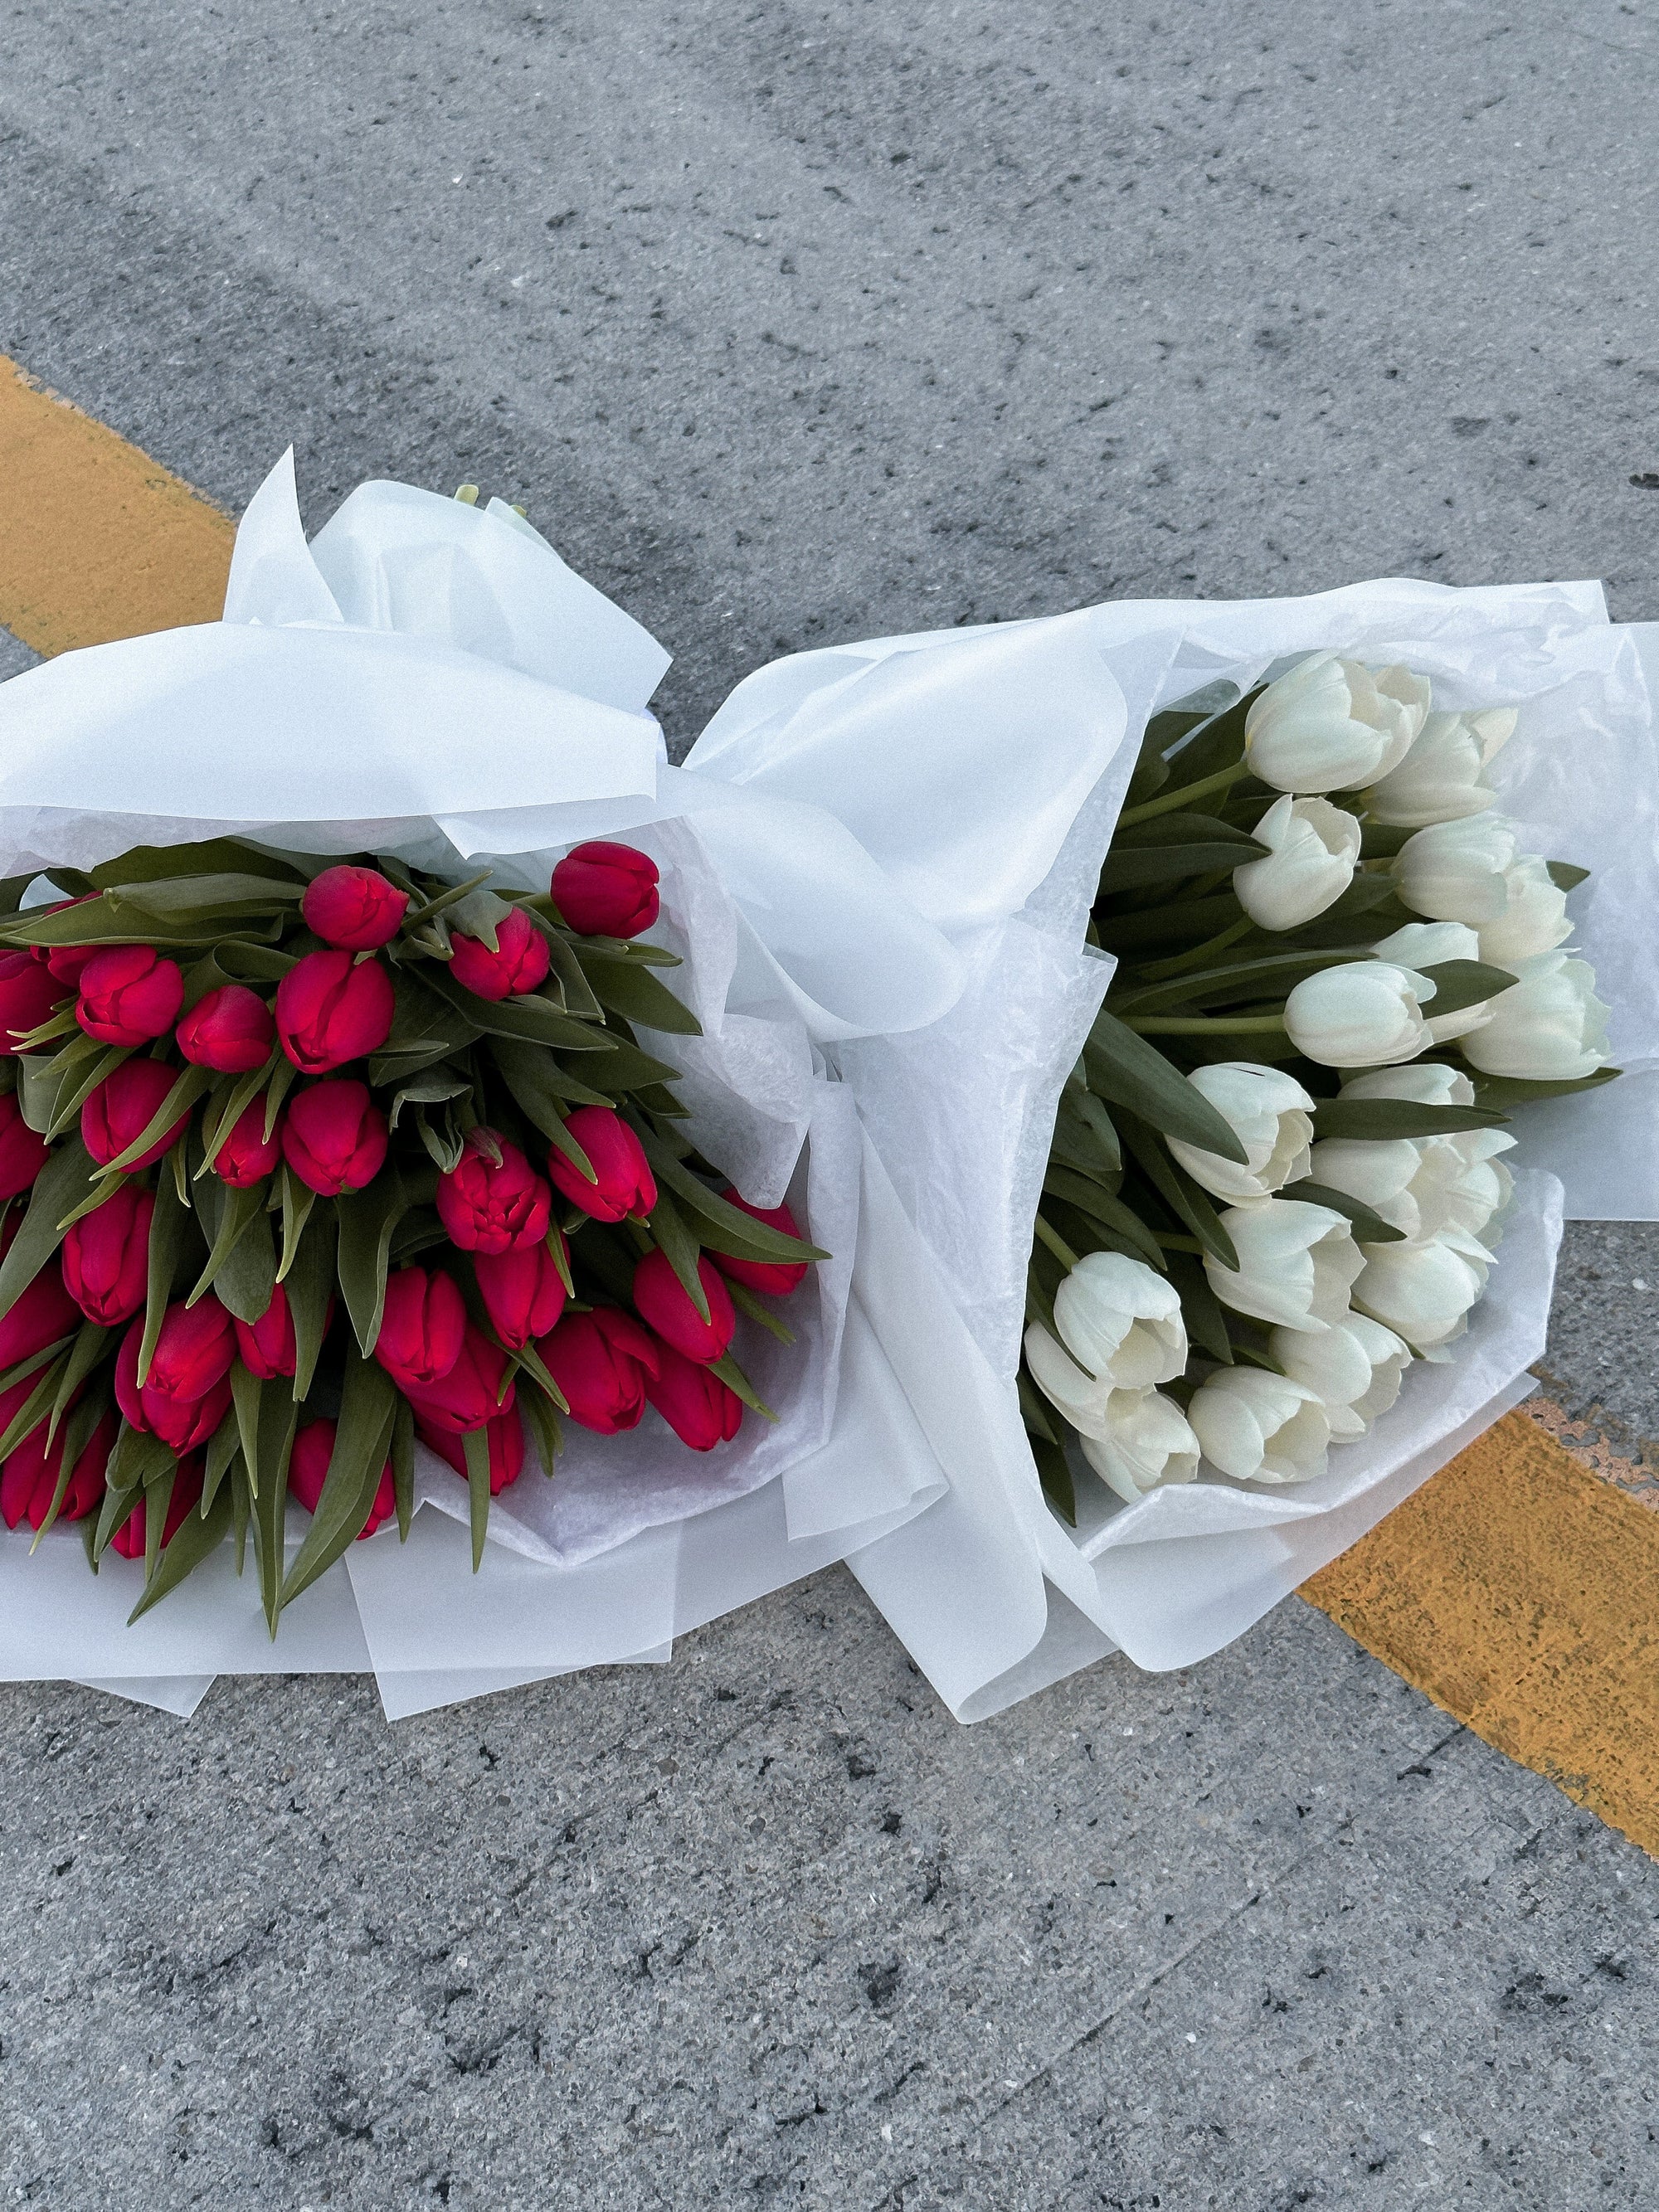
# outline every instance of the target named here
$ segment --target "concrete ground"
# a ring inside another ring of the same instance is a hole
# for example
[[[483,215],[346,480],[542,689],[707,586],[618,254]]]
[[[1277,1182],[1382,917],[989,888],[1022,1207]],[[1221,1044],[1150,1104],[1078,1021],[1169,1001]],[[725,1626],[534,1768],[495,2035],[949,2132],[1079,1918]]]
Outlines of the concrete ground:
[[[1296,592],[1370,574],[1605,576],[1616,616],[1659,615],[1653,111],[1659,23],[1649,4],[1293,4],[750,5],[269,0],[258,10],[56,3],[11,11],[0,74],[0,348],[234,508],[291,439],[311,520],[367,474],[503,491],[679,655],[659,702],[678,743],[758,659],[832,637],[1046,611],[1116,593]],[[189,1726],[68,1687],[0,1688],[0,2183],[9,2201],[68,2209],[757,2206],[1061,2208],[1649,2207],[1659,2199],[1659,1868],[1448,1719],[1296,1601],[1205,1668],[1158,1679],[1110,1662],[973,1731],[951,1723],[848,1577],[835,1571],[685,1641],[669,1669],[599,1673],[387,1729],[359,1680],[222,1682]],[[1658,1435],[1659,1230],[1573,1229],[1548,1364],[1569,1404]]]

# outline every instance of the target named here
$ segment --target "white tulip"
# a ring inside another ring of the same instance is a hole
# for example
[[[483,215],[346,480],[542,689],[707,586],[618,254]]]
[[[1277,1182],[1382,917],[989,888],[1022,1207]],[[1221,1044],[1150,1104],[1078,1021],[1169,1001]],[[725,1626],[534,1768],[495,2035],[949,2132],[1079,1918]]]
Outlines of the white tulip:
[[[1170,1281],[1143,1261],[1104,1250],[1083,1256],[1059,1287],[1054,1298],[1054,1323],[1062,1343],[1082,1368],[1119,1389],[1138,1389],[1175,1378],[1185,1370],[1189,1352],[1179,1293]]]
[[[1425,1241],[1373,1245],[1366,1249],[1364,1267],[1352,1287],[1353,1304],[1405,1340],[1419,1354],[1429,1356],[1462,1334],[1468,1311],[1484,1292],[1490,1256],[1477,1246],[1438,1237]]]
[[[1320,1331],[1340,1318],[1349,1304],[1349,1287],[1364,1263],[1346,1218],[1328,1208],[1301,1201],[1271,1199],[1226,1211],[1220,1217],[1241,1264],[1237,1271],[1225,1268],[1206,1254],[1203,1264],[1209,1284],[1221,1302],[1238,1312],[1297,1331]]]
[[[1168,1139],[1170,1152],[1188,1174],[1211,1194],[1235,1202],[1263,1197],[1307,1174],[1314,1102],[1301,1085],[1277,1068],[1246,1062],[1220,1062],[1198,1067],[1187,1079],[1224,1118],[1246,1149],[1247,1160],[1242,1164],[1174,1138]]]
[[[1551,882],[1545,860],[1519,852],[1515,824],[1496,815],[1442,823],[1419,831],[1407,840],[1393,864],[1400,896],[1407,908],[1436,919],[1462,922],[1479,930],[1482,957],[1504,965],[1559,945],[1571,933],[1565,895]]]
[[[1109,1376],[1096,1377],[1077,1364],[1046,1328],[1035,1322],[1028,1327],[1024,1341],[1025,1358],[1032,1376],[1043,1394],[1082,1435],[1104,1435],[1113,1388]]]
[[[1429,683],[1398,665],[1375,672],[1326,651],[1311,656],[1267,688],[1249,710],[1244,738],[1250,772],[1279,790],[1295,793],[1323,793],[1376,783],[1403,760],[1422,726],[1429,706]]]
[[[1261,928],[1279,932],[1294,929],[1327,909],[1347,890],[1359,857],[1362,828],[1354,815],[1321,798],[1291,798],[1287,793],[1273,805],[1251,833],[1257,842],[1270,848],[1267,856],[1243,863],[1233,871],[1232,888],[1246,914]]]
[[[1315,1391],[1286,1377],[1249,1366],[1219,1370],[1200,1386],[1191,1401],[1187,1416],[1207,1459],[1221,1472],[1237,1480],[1274,1483],[1307,1480],[1324,1473],[1332,1427],[1327,1412]]]
[[[1410,1065],[1370,1070],[1344,1078],[1340,1094],[1344,1098],[1391,1099],[1435,1106],[1472,1106],[1474,1103],[1474,1085],[1466,1073],[1447,1064],[1419,1060]]]
[[[1412,1139],[1375,1140],[1335,1139],[1322,1140],[1312,1148],[1310,1173],[1312,1182],[1358,1200],[1407,1237],[1418,1236],[1422,1224],[1413,1186],[1423,1164],[1419,1146]]]
[[[1434,983],[1416,970],[1387,962],[1372,962],[1334,964],[1302,981],[1289,993],[1283,1018],[1293,1044],[1310,1059],[1334,1067],[1364,1067],[1413,1059],[1432,1041],[1421,1008],[1434,997]]]
[[[1381,823],[1416,829],[1479,813],[1494,803],[1496,793],[1480,781],[1480,773],[1513,732],[1517,717],[1514,708],[1493,708],[1468,713],[1431,713],[1425,717],[1421,731],[1403,761],[1364,795],[1369,813]]]
[[[1412,1353],[1398,1335],[1363,1315],[1352,1311],[1341,1322],[1318,1336],[1275,1329],[1268,1339],[1268,1350],[1291,1379],[1316,1392],[1325,1409],[1334,1441],[1352,1441],[1365,1432],[1373,1420],[1394,1404]]]
[[[1495,1245],[1513,1195],[1513,1177],[1499,1156],[1514,1146],[1516,1139],[1502,1130],[1486,1129],[1416,1140],[1421,1164],[1410,1188],[1424,1237],[1444,1237],[1455,1231]]]
[[[1090,1465],[1120,1497],[1130,1504],[1156,1486],[1195,1480],[1200,1450],[1199,1442],[1176,1403],[1154,1389],[1114,1391],[1109,1403],[1106,1434],[1082,1437],[1082,1450]]]
[[[1523,1079],[1572,1081],[1595,1073],[1608,1058],[1607,1029],[1611,1009],[1595,994],[1595,969],[1565,951],[1553,951],[1516,963],[1516,984],[1491,1002],[1492,1020],[1460,1048],[1474,1066],[1489,1075]]]
[[[1479,961],[1482,957],[1480,939],[1468,925],[1450,921],[1404,925],[1372,948],[1374,956],[1423,971],[1443,962],[1456,960]],[[1427,1026],[1431,1042],[1447,1042],[1483,1026],[1489,1018],[1490,1000],[1480,1000],[1446,1016],[1428,1016]]]

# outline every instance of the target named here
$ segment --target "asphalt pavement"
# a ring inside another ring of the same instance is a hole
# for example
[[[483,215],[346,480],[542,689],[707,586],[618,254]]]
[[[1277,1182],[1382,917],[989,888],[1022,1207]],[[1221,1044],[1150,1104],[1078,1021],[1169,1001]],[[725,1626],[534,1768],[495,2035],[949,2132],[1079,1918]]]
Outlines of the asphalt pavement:
[[[0,76],[0,348],[234,511],[291,441],[310,522],[367,475],[502,492],[677,653],[658,703],[678,747],[758,660],[834,638],[1053,611],[1115,594],[1294,592],[1388,573],[1449,580],[1602,576],[1616,617],[1659,617],[1659,392],[1652,125],[1659,21],[1651,5],[1170,4],[565,6],[521,0],[237,9],[56,3],[10,13]],[[188,1725],[70,1686],[0,1686],[0,2183],[8,2200],[66,2209],[764,2206],[928,2209],[1646,2208],[1659,2201],[1659,1867],[1448,1718],[1297,1601],[1205,1667],[1155,1678],[1112,1661],[973,1730],[952,1723],[849,1578],[834,1571],[684,1641],[667,1668],[601,1671],[389,1728],[358,1679],[222,1681]],[[1601,1409],[1630,1449],[1659,1431],[1659,1230],[1572,1229],[1547,1365],[1571,1411]]]

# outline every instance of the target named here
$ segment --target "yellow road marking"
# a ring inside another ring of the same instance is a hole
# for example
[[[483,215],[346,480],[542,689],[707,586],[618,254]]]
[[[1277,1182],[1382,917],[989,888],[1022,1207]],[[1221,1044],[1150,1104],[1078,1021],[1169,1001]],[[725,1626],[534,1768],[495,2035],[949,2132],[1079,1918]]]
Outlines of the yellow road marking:
[[[1659,1850],[1659,1514],[1604,1479],[1522,1411],[1497,1425],[1351,1551],[1306,1585],[1303,1593],[1389,1665],[1509,1756],[1541,1773],[1652,1853]],[[219,616],[235,525],[185,482],[0,356],[0,623],[43,655]]]
[[[1659,1856],[1659,1512],[1586,1465],[1523,1409],[1505,1417],[1401,1505],[1359,1544],[1304,1586],[1303,1594],[1395,1671],[1510,1758],[1541,1774],[1651,1854]]]
[[[222,610],[234,526],[231,519],[149,456],[30,378],[16,363],[0,355],[0,624],[44,655],[181,624],[217,620]]]

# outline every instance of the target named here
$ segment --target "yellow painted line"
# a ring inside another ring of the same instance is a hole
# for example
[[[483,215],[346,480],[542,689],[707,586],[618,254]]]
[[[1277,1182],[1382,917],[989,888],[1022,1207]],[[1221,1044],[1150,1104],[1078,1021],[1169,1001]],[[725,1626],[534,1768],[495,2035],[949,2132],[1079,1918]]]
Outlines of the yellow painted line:
[[[1641,1484],[1559,1440],[1571,1433],[1556,1408],[1551,1433],[1528,1411],[1513,1413],[1422,1488],[1360,1544],[1304,1587],[1304,1594],[1394,1669],[1508,1755],[1547,1776],[1610,1824],[1659,1856],[1659,1511],[1640,1499]],[[43,655],[219,616],[235,526],[191,486],[0,356],[0,623]]]
[[[1651,1854],[1659,1856],[1659,1510],[1561,1443],[1559,1408],[1512,1412],[1422,1487],[1352,1550],[1304,1586],[1303,1593],[1356,1639],[1487,1742],[1540,1774]]]
[[[43,656],[181,624],[216,620],[221,612],[235,525],[229,517],[137,447],[30,378],[18,364],[0,355],[0,623]]]

